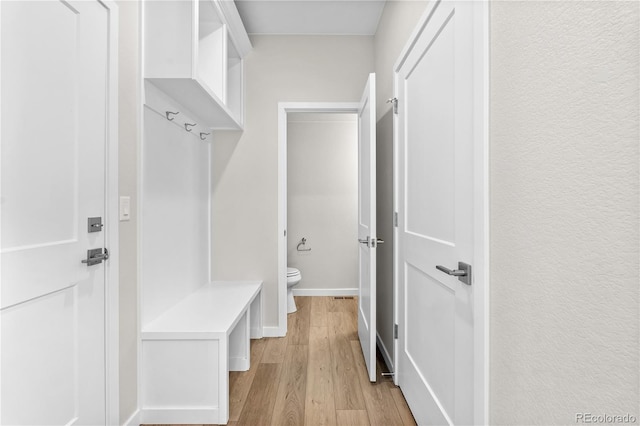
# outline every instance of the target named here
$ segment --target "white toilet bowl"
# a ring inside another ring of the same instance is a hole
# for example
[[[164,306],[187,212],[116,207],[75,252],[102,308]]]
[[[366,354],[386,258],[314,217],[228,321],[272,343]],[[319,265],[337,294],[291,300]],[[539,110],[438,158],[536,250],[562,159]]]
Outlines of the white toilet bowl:
[[[298,284],[301,280],[301,274],[299,270],[295,268],[288,267],[287,270],[287,313],[292,313],[297,311],[297,309],[294,298],[293,293],[293,287]]]

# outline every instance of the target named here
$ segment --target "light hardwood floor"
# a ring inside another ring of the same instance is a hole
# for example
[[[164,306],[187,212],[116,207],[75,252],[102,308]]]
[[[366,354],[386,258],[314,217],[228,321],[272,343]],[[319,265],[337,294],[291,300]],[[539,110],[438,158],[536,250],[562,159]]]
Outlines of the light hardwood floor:
[[[357,299],[336,299],[332,297],[296,297],[298,312],[288,315],[288,335],[283,338],[268,338],[251,341],[251,369],[246,372],[231,372],[230,377],[230,425],[278,425],[298,426],[303,425],[416,425],[401,392],[388,377],[383,378],[380,373],[387,370],[379,356],[377,383],[369,383],[357,334]]]
[[[381,372],[388,370],[378,353],[378,375],[376,384],[369,382],[364,361],[357,334],[357,299],[336,299],[332,297],[296,297],[298,312],[288,315],[288,332],[285,338],[267,338],[251,341],[251,366],[248,372],[230,372],[230,412],[229,425],[257,426],[346,425],[358,426],[369,425],[391,426],[416,424],[399,388],[395,386],[390,378],[382,377]]]

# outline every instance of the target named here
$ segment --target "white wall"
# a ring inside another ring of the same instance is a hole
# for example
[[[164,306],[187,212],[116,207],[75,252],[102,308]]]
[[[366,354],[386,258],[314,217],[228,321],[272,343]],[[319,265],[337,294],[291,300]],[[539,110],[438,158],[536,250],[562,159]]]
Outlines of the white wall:
[[[287,147],[288,212],[287,217],[288,243],[287,252],[289,266],[300,269],[303,278],[293,291],[315,290],[320,294],[331,294],[332,290],[350,290],[357,293],[358,281],[357,203],[358,197],[358,135],[357,114],[310,114],[294,113],[288,114]],[[312,251],[297,251],[297,245],[304,236],[307,240],[306,245]]]
[[[426,8],[427,1],[387,1],[374,39],[377,107],[377,125],[376,129],[377,147],[376,155],[377,165],[377,227],[378,237],[385,240],[385,244],[379,245],[377,249],[377,323],[378,333],[390,360],[393,363],[393,247],[393,120],[391,105],[385,101],[393,96],[393,66],[419,19]],[[394,368],[393,364],[388,367]]]
[[[209,182],[210,143],[201,141],[198,135],[191,133],[145,106],[144,115],[144,130],[142,184],[142,228],[140,252],[141,264],[141,322],[143,327],[171,306],[209,281],[209,238],[210,232],[209,221]]]
[[[611,414],[638,414],[639,394],[639,116],[639,33],[639,2],[523,2],[491,2],[491,42],[490,205],[491,221],[490,420],[492,424],[576,424],[575,413]]]
[[[252,36],[253,49],[246,59],[246,124],[244,132],[217,133],[213,144],[212,253],[212,274],[214,279],[264,279],[265,326],[275,327],[277,323],[278,215],[277,156],[278,152],[277,133],[278,102],[315,101],[353,102],[360,99],[368,75],[373,69],[373,37],[363,36]]]
[[[137,292],[137,165],[138,131],[141,124],[138,93],[139,89],[139,2],[118,1],[119,15],[119,106],[119,194],[131,197],[131,219],[127,222],[120,222],[119,231],[120,235],[119,256],[120,273],[119,278],[119,329],[120,423],[124,423],[137,409],[137,305],[138,301]]]

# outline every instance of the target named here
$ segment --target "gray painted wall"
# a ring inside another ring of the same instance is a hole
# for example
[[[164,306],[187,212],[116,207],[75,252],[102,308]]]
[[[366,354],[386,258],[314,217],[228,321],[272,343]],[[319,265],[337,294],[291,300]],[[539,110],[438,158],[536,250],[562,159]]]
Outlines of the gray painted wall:
[[[492,424],[576,424],[576,413],[610,414],[638,414],[639,394],[639,136],[639,54],[640,2],[530,2],[491,2],[490,221],[491,276],[490,291],[490,420]]]

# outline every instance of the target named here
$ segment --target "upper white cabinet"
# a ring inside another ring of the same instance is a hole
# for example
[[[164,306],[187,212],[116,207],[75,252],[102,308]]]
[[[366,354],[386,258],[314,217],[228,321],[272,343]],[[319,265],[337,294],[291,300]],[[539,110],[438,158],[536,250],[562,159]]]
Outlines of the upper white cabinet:
[[[242,129],[244,120],[243,93],[243,59],[252,47],[233,1],[229,0],[151,0],[144,2],[144,75],[146,79],[199,117],[206,126],[216,129]]]

